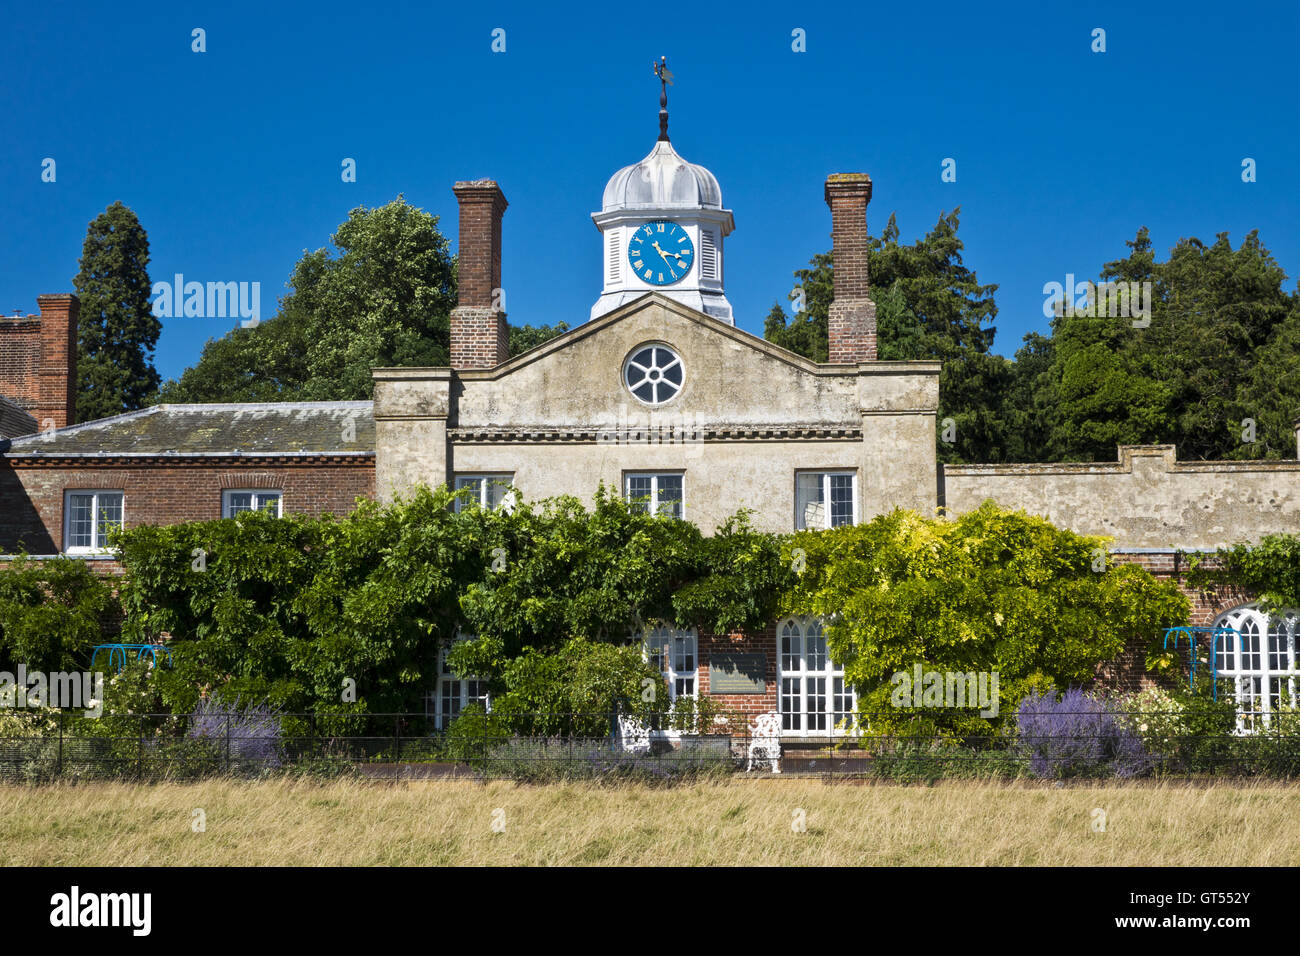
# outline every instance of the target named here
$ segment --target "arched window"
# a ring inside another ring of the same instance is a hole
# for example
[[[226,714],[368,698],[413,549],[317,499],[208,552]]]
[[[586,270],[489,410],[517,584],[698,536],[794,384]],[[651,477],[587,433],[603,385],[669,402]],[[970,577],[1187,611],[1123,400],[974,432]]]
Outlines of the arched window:
[[[777,630],[779,661],[778,683],[779,693],[778,705],[783,733],[792,736],[819,736],[845,733],[851,728],[856,699],[853,689],[846,684],[843,669],[831,660],[821,622],[811,618],[791,618],[779,623]]]
[[[1238,727],[1244,731],[1252,731],[1260,727],[1269,727],[1272,713],[1294,708],[1300,677],[1300,659],[1297,646],[1300,637],[1297,633],[1300,612],[1292,609],[1267,615],[1252,604],[1228,611],[1216,620],[1215,626],[1234,628],[1240,637],[1222,635],[1215,638],[1215,661],[1219,676],[1231,679],[1234,685],[1238,708]]]

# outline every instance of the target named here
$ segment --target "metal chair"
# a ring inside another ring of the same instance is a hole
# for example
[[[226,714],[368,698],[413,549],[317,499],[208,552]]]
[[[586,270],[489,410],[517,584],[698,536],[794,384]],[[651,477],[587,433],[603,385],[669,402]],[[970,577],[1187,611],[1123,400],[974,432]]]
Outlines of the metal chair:
[[[758,715],[751,727],[746,772],[752,770],[755,759],[770,761],[772,774],[780,773],[779,760],[781,753],[780,735],[781,729],[780,715],[774,711]]]

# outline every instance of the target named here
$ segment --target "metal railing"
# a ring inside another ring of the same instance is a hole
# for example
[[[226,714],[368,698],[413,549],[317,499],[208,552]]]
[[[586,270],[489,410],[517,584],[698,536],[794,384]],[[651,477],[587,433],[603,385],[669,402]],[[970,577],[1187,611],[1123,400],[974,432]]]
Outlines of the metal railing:
[[[754,736],[742,718],[708,726],[709,733],[651,716],[620,722],[618,713],[512,713],[508,721],[493,713],[466,713],[445,729],[426,714],[276,714],[273,732],[247,732],[238,713],[206,721],[207,734],[197,735],[187,715],[147,714],[86,719],[77,712],[57,712],[16,731],[11,720],[0,725],[0,781],[40,781],[64,778],[163,779],[297,772],[403,778],[469,776],[479,779],[631,778],[666,779],[743,772],[771,774],[773,759],[779,772],[906,780],[951,776],[1032,777],[1251,776],[1300,777],[1300,713],[1282,715],[1256,734],[1174,733],[1159,737],[1131,730],[1099,736],[1077,728],[1063,734],[1032,727],[1018,729],[1012,716],[997,733],[964,734],[898,726],[898,714],[859,714],[860,729],[836,737]],[[1122,714],[1128,727],[1169,720],[1167,712]],[[893,722],[889,731],[870,729],[874,721],[888,716]]]

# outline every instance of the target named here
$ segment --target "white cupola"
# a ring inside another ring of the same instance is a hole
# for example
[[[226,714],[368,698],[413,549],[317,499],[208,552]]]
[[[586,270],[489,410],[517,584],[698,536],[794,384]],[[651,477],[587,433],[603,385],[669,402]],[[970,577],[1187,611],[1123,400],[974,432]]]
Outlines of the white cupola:
[[[661,81],[660,137],[649,155],[638,163],[617,171],[605,187],[601,211],[591,215],[603,238],[603,293],[591,309],[592,320],[649,292],[658,291],[704,313],[734,325],[732,309],[724,293],[723,239],[734,229],[733,213],[722,206],[721,191],[716,177],[704,167],[687,162],[673,149],[667,134],[666,84],[672,81],[665,62],[654,67]]]

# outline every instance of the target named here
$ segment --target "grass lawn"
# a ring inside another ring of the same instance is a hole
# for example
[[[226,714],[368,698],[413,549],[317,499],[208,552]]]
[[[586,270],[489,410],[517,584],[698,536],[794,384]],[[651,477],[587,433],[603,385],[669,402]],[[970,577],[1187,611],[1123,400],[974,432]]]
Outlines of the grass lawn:
[[[1274,783],[1191,785],[1157,784],[1053,785],[953,782],[927,786],[824,784],[818,780],[761,778],[667,788],[565,784],[537,786],[456,781],[389,783],[215,780],[197,783],[144,785],[108,783],[0,788],[0,830],[7,865],[581,865],[802,864],[887,865],[1300,865],[1300,786]],[[205,813],[206,832],[192,829],[198,808]],[[804,833],[791,828],[800,810],[806,815]]]

